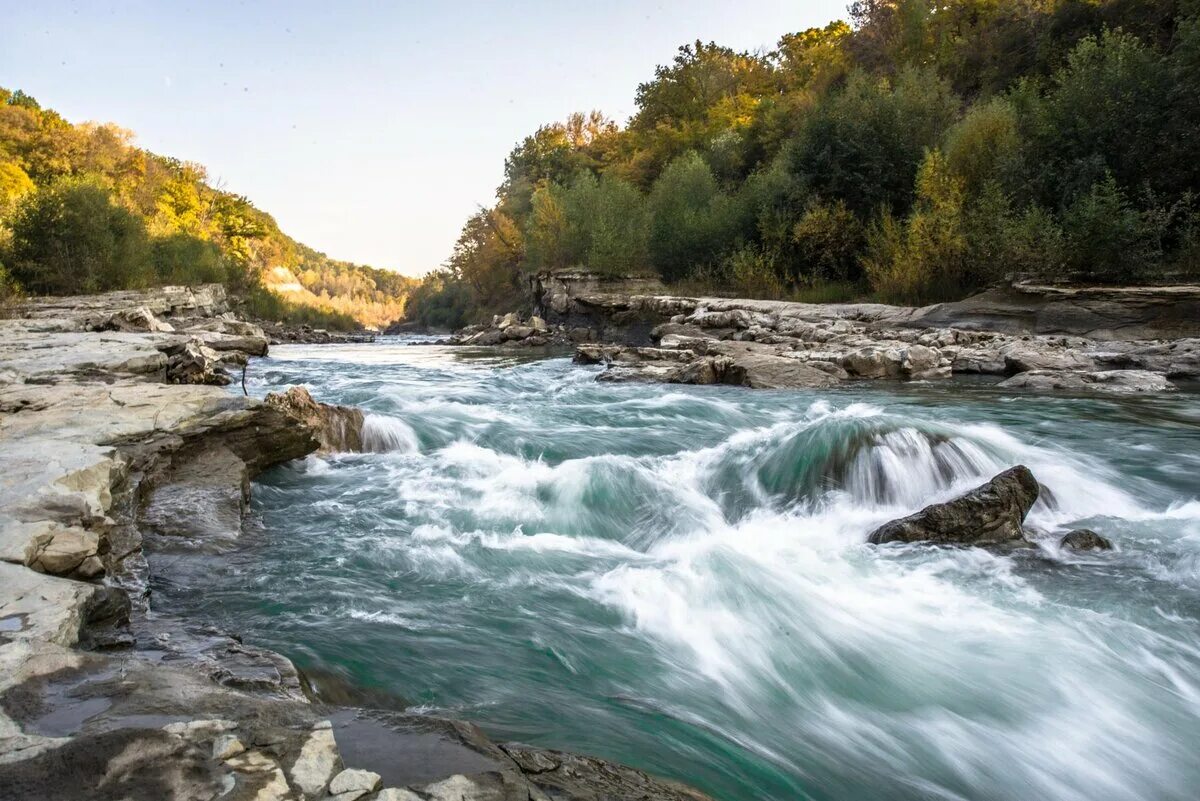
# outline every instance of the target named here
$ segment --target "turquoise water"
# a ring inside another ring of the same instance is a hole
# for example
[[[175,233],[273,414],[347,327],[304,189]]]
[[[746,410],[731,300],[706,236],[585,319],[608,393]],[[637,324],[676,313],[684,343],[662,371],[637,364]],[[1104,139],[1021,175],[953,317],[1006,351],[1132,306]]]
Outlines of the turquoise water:
[[[305,383],[318,398],[366,408],[372,453],[311,458],[267,472],[255,485],[253,525],[233,551],[194,558],[156,589],[156,604],[237,631],[307,667],[398,696],[415,710],[476,721],[494,737],[592,753],[687,781],[721,799],[1193,799],[1200,777],[1200,394],[1130,399],[1075,399],[1006,393],[986,383],[864,384],[831,391],[764,392],[735,388],[605,384],[564,358],[526,361],[436,347],[384,344],[280,348],[250,368],[252,392]],[[1029,516],[1044,533],[1037,551],[1012,553],[863,544],[871,527],[974,485],[1016,462],[1028,465],[1052,493]],[[1056,537],[1082,524],[1115,540],[1116,553],[1084,556],[1059,552]]]

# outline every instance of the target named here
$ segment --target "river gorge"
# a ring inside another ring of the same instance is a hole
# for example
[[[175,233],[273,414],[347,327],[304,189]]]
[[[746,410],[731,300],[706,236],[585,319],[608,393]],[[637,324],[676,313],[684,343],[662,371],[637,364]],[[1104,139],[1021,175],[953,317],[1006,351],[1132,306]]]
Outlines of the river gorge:
[[[1200,737],[1200,501],[1200,397],[1185,384],[1177,394],[1130,397],[1039,395],[999,388],[991,378],[859,383],[801,391],[596,382],[603,367],[572,365],[567,354],[445,347],[415,339],[384,338],[372,344],[276,347],[247,372],[252,396],[303,383],[317,398],[364,409],[364,453],[318,454],[268,470],[256,481],[247,529],[236,543],[158,544],[149,557],[157,610],[214,625],[290,657],[302,671],[382,696],[417,713],[472,720],[495,738],[589,753],[683,781],[719,799],[1184,799],[1200,780],[1193,747]],[[1028,517],[1036,548],[996,550],[865,544],[872,527],[973,487],[1015,463],[1029,466],[1045,489]],[[1058,546],[1063,531],[1085,525],[1114,541],[1112,552],[1074,552]]]

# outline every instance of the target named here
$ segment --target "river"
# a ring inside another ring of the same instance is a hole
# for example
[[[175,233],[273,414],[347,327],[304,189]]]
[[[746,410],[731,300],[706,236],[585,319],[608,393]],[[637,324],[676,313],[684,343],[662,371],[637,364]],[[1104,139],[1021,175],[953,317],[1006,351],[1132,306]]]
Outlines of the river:
[[[399,699],[419,712],[473,720],[496,739],[588,752],[686,781],[720,799],[1194,799],[1200,776],[1200,393],[1119,399],[1040,396],[1001,391],[988,382],[862,383],[832,390],[784,391],[597,383],[599,367],[390,341],[375,344],[277,347],[248,373],[254,395],[302,382],[320,399],[365,408],[371,453],[315,457],[271,470],[255,482],[252,524],[234,548],[190,558],[155,581],[156,606],[229,629],[289,656],[299,665]],[[873,526],[960,492],[1020,462],[1050,490],[1028,519],[1045,533],[1038,549],[1013,552],[864,544]],[[1087,525],[1115,541],[1112,554],[1065,554],[1054,545],[1065,529]]]

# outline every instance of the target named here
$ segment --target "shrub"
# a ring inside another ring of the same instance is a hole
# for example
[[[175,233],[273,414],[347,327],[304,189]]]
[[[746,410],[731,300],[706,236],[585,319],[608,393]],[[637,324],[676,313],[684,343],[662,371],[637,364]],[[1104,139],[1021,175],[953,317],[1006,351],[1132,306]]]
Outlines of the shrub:
[[[13,277],[25,288],[34,293],[69,294],[148,286],[153,278],[148,237],[142,219],[113,202],[110,191],[98,182],[84,179],[62,179],[21,199],[11,223],[10,266]]]

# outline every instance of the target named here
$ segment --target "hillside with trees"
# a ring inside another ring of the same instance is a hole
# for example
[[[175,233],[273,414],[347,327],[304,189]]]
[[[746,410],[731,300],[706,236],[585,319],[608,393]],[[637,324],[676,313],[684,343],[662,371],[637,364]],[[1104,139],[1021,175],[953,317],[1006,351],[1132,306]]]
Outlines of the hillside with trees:
[[[219,282],[246,300],[250,311],[266,318],[352,330],[363,325],[381,327],[403,316],[405,299],[415,281],[393,272],[336,261],[286,236],[270,215],[256,208],[247,198],[212,185],[203,166],[151,153],[135,145],[132,133],[111,124],[71,123],[22,92],[0,89],[0,288],[7,292],[62,295],[161,285]],[[270,274],[277,268],[294,275],[300,290],[284,294],[271,291]]]
[[[771,53],[746,53],[703,41],[687,45],[636,90],[636,113],[621,127],[597,111],[542,126],[512,149],[494,205],[470,217],[448,263],[413,293],[411,318],[452,326],[519,304],[526,273],[569,267],[612,273],[651,271],[685,288],[761,296],[834,299],[860,296],[913,304],[956,298],[1013,274],[1102,283],[1154,282],[1197,276],[1200,268],[1200,3],[1192,0],[863,0],[849,7],[849,21],[784,35]]]

